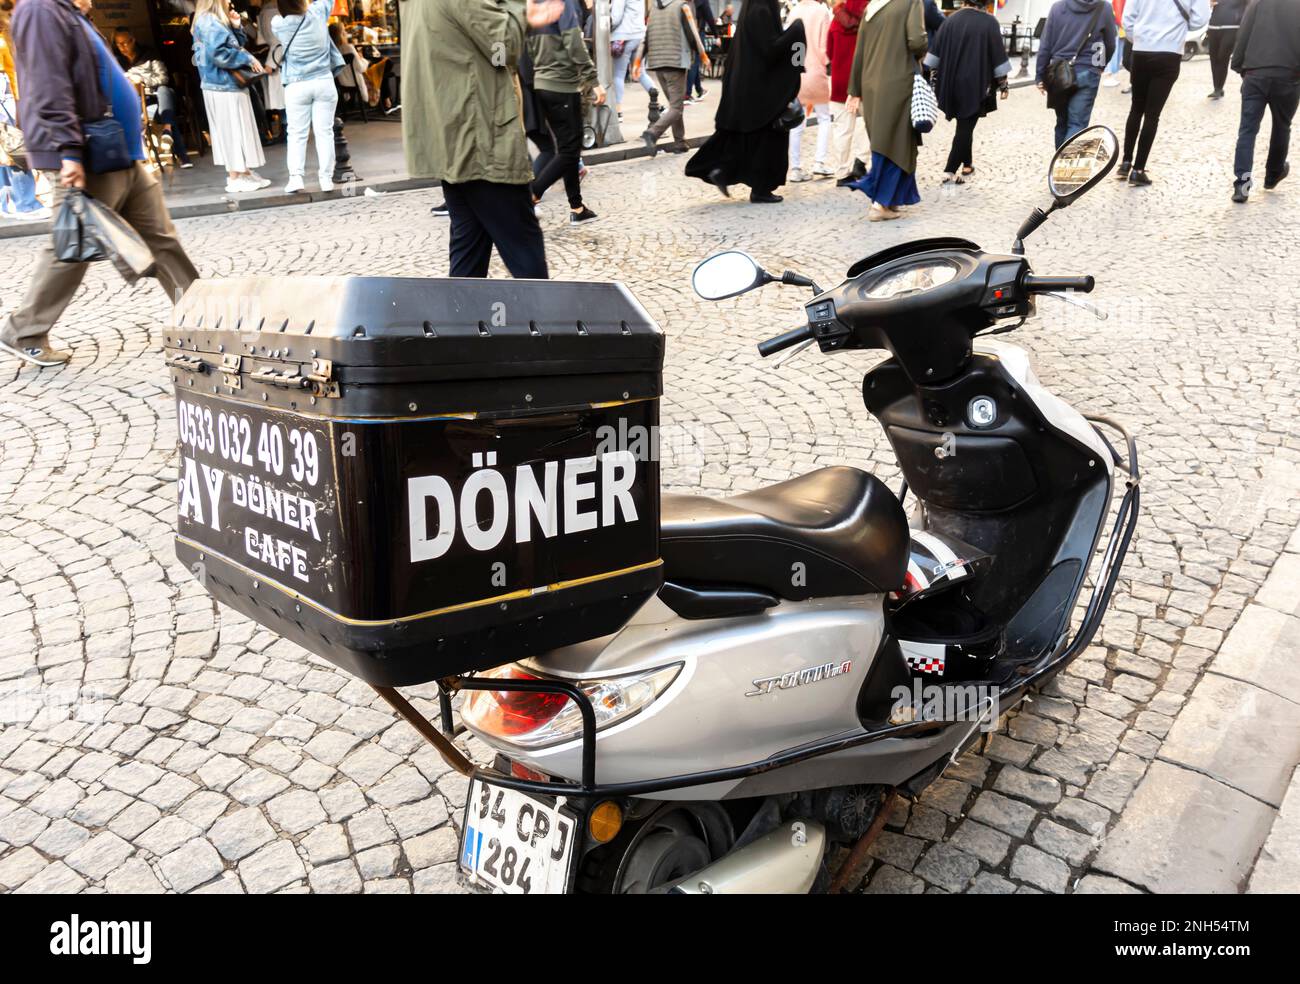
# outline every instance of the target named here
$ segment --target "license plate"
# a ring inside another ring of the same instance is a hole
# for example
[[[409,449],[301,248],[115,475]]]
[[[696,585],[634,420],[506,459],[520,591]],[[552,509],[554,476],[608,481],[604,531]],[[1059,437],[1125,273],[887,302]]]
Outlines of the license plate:
[[[460,866],[468,881],[500,892],[512,894],[564,894],[568,889],[570,868],[580,823],[573,813],[521,792],[492,785],[480,779],[471,781],[462,831]]]

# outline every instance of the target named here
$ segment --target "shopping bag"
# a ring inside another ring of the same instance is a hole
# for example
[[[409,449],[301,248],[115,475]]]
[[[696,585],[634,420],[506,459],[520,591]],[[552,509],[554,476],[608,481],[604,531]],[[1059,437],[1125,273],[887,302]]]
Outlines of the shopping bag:
[[[84,221],[84,195],[79,189],[72,189],[64,196],[55,213],[52,230],[53,246],[56,259],[62,262],[79,263],[99,261],[106,258],[96,239],[88,233]]]
[[[65,198],[55,219],[54,231],[56,257],[66,262],[89,262],[97,260],[109,260],[128,284],[154,272],[155,263],[151,251],[139,234],[108,206],[82,191],[73,188]]]
[[[912,126],[918,133],[927,133],[932,130],[938,118],[937,100],[930,85],[918,71],[914,76],[913,88],[910,111]]]

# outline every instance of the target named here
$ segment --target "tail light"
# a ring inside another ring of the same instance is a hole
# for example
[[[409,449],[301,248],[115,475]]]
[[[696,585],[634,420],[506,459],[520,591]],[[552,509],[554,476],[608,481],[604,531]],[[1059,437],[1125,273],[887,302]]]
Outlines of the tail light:
[[[566,695],[502,690],[478,690],[468,692],[461,714],[466,727],[482,736],[522,748],[539,748],[574,739],[581,734],[582,722],[578,706]],[[676,663],[652,670],[612,677],[574,682],[591,700],[598,731],[638,713],[652,702],[672,684],[683,664]],[[480,673],[480,678],[507,680],[543,679],[516,664]]]

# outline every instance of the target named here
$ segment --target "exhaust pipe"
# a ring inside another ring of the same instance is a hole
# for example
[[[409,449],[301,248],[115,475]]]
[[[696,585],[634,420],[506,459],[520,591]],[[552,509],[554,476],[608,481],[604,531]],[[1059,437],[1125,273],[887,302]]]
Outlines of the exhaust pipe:
[[[805,894],[811,890],[820,870],[826,845],[825,826],[813,820],[795,820],[786,822],[776,830],[729,854],[703,869],[680,880],[667,889],[668,894]]]

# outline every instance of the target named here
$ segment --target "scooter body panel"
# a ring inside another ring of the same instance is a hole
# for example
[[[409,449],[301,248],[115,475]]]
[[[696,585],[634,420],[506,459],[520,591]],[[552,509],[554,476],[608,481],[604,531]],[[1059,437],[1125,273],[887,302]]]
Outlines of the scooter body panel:
[[[645,710],[597,734],[597,782],[633,781],[748,764],[835,734],[862,730],[856,707],[859,694],[886,634],[882,595],[877,594],[784,603],[759,615],[705,620],[683,620],[652,598],[621,632],[583,645],[557,650],[526,662],[525,666],[550,676],[575,679],[609,676],[679,663],[682,670],[667,690]],[[530,751],[497,743],[510,757],[548,774],[570,777],[580,774],[580,745],[577,741]],[[724,799],[738,784],[727,782],[657,794],[664,799]],[[789,789],[801,788],[798,765],[782,769]],[[838,782],[862,782],[846,770]]]

